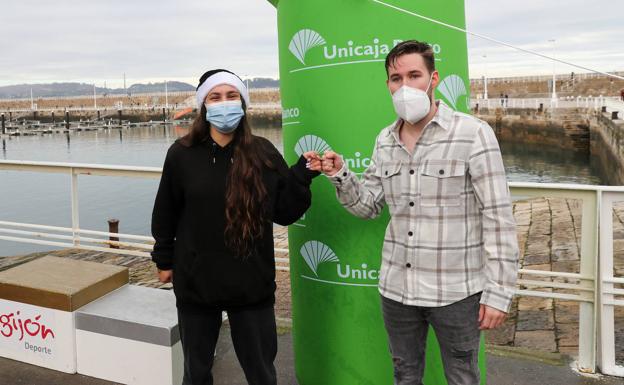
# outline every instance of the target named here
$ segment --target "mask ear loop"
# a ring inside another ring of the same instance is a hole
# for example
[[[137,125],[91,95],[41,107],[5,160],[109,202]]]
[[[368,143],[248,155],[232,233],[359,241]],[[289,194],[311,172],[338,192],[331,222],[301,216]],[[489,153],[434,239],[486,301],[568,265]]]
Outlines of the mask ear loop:
[[[433,74],[433,72],[430,77],[430,78],[427,89],[426,89],[425,93],[429,94],[428,93],[432,82]]]

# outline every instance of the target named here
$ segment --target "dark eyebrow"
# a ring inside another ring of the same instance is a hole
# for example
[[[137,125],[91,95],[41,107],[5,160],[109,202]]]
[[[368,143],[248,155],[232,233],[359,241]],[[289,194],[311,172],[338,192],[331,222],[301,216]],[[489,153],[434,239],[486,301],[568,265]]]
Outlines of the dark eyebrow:
[[[413,70],[408,73],[410,74],[422,74],[422,71],[418,70]]]

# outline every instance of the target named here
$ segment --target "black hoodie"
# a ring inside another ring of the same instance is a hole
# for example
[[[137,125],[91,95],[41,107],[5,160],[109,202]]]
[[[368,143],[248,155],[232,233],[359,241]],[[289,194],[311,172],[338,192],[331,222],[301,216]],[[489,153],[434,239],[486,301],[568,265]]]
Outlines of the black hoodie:
[[[246,257],[234,255],[225,245],[224,233],[225,225],[225,202],[226,180],[232,157],[233,142],[222,148],[210,138],[198,144],[188,147],[180,143],[179,139],[170,147],[167,153],[152,216],[152,234],[156,241],[151,258],[161,270],[173,269],[173,285],[178,308],[182,310],[201,310],[249,308],[267,306],[274,304],[275,280],[275,266],[272,222],[287,226],[301,217],[311,204],[310,182],[318,173],[309,171],[305,166],[306,160],[302,155],[294,166],[289,168],[276,148],[267,140],[261,137],[254,137],[256,143],[274,168],[264,167],[262,178],[268,195],[268,208],[264,236],[255,242],[255,252]]]

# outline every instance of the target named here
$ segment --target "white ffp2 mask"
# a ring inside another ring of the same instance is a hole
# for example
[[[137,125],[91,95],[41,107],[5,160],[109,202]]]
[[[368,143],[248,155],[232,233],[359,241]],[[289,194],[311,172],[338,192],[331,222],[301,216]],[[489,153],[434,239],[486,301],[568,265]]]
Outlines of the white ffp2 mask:
[[[426,91],[404,85],[392,94],[393,105],[398,116],[411,124],[413,124],[424,118],[430,111],[431,105],[431,101],[427,93],[428,93],[433,78],[431,77]]]

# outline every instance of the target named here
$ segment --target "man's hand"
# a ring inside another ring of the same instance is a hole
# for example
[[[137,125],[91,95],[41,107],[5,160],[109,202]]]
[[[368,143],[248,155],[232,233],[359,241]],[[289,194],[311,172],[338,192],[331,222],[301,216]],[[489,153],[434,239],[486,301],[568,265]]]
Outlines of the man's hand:
[[[322,171],[325,175],[330,176],[334,176],[343,166],[343,160],[339,155],[332,151],[328,151],[324,153],[322,160]]]
[[[163,283],[167,283],[172,282],[173,271],[171,270],[162,270],[158,269],[158,277],[160,282]]]
[[[479,313],[479,329],[482,330],[494,329],[501,325],[505,320],[507,316],[507,313],[501,311],[481,303]]]

